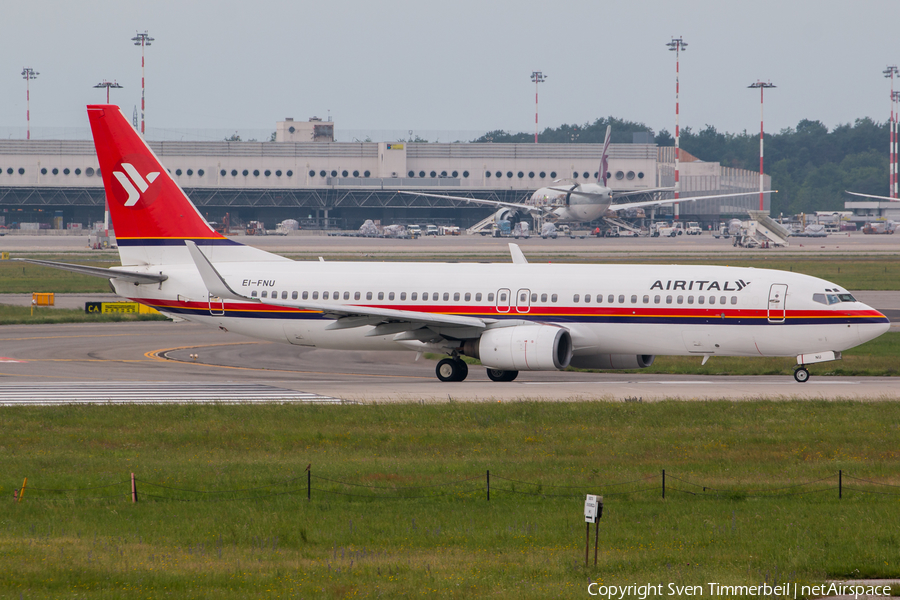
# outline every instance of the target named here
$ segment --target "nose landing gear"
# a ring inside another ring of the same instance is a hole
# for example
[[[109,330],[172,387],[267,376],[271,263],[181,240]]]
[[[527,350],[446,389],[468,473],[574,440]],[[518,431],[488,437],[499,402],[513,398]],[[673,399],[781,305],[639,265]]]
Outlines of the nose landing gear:
[[[794,379],[799,383],[804,383],[808,380],[810,376],[809,372],[804,365],[801,365],[795,369],[794,374]]]

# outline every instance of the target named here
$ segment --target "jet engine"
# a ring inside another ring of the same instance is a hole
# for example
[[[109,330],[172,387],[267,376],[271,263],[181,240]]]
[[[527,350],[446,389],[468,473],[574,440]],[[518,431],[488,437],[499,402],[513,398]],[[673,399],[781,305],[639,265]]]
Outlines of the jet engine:
[[[613,370],[628,369],[639,369],[646,368],[652,365],[655,359],[655,355],[636,355],[614,354],[595,354],[593,355],[577,356],[572,358],[571,365],[576,368],[589,369]]]
[[[513,371],[557,370],[566,368],[572,359],[573,347],[571,336],[565,328],[548,325],[520,325],[486,330],[479,339],[466,340],[461,353],[480,359],[483,365],[489,368]]]
[[[523,215],[517,210],[510,208],[500,208],[494,215],[494,222],[497,223],[504,220],[509,221],[511,225],[514,225],[520,221]]]

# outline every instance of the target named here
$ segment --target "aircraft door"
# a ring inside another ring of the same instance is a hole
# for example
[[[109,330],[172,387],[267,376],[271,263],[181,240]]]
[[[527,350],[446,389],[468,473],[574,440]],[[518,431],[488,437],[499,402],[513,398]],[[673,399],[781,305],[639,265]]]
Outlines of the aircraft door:
[[[511,294],[509,288],[503,288],[499,289],[497,293],[496,304],[497,311],[503,313],[508,313],[510,309],[510,296]]]
[[[516,302],[515,306],[518,313],[526,313],[530,312],[530,289],[518,289],[516,296]]]
[[[785,320],[785,312],[786,294],[788,286],[785,284],[772,284],[770,288],[768,299],[768,305],[767,314],[769,323],[783,323]]]
[[[208,299],[209,303],[209,311],[211,315],[218,316],[224,315],[224,300],[216,296],[210,294]]]

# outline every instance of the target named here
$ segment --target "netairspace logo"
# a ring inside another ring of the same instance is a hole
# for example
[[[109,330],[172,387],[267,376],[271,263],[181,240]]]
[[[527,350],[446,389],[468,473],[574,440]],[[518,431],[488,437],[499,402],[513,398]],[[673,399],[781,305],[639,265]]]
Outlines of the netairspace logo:
[[[148,189],[150,184],[159,176],[160,172],[152,172],[146,175],[146,179],[142,177],[135,167],[129,163],[122,163],[122,167],[127,174],[120,171],[114,171],[113,174],[128,194],[128,198],[123,206],[129,207],[134,206],[140,198],[142,193]]]

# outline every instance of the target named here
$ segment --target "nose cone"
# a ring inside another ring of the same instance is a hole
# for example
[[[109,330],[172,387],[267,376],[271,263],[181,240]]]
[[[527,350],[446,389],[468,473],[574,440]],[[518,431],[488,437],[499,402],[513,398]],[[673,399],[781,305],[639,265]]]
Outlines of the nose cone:
[[[859,336],[862,343],[872,340],[889,331],[891,324],[889,319],[883,314],[869,306],[865,306],[864,317],[859,324]]]

